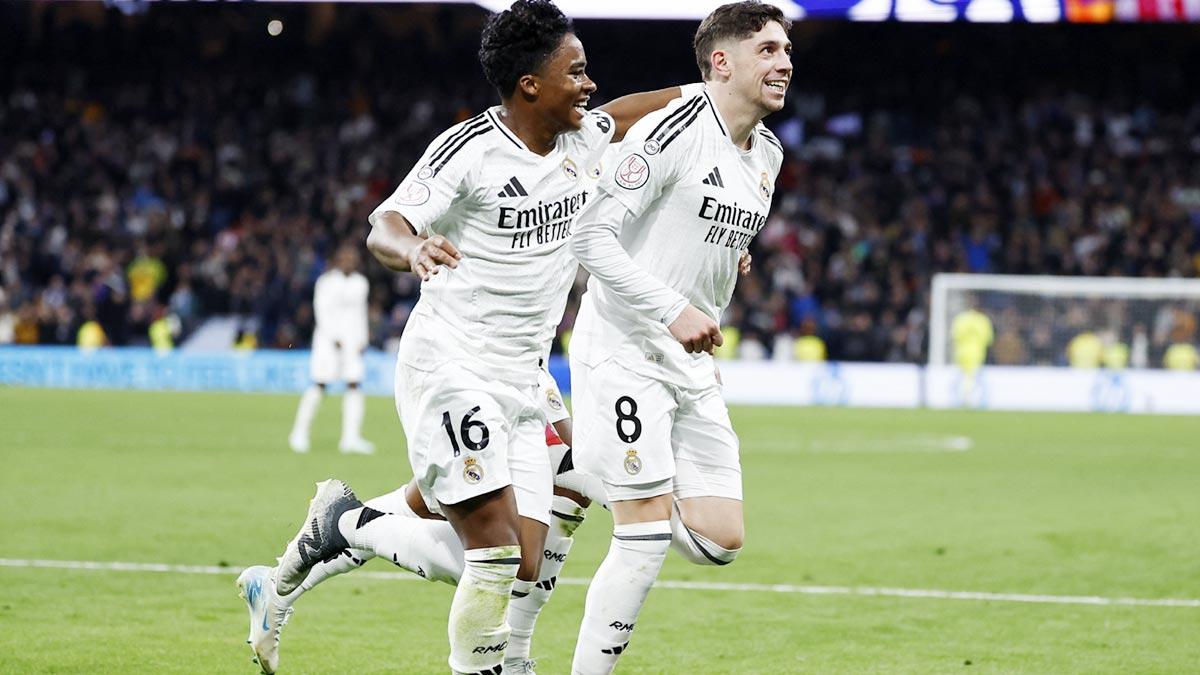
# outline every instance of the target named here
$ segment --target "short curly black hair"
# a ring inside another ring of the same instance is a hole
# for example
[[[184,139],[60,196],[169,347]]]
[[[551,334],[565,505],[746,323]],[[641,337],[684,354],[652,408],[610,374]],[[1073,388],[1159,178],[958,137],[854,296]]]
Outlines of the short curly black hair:
[[[486,79],[506,98],[511,96],[521,76],[538,71],[557,48],[565,35],[573,32],[572,22],[549,0],[516,0],[509,9],[491,16],[483,29],[479,57]]]

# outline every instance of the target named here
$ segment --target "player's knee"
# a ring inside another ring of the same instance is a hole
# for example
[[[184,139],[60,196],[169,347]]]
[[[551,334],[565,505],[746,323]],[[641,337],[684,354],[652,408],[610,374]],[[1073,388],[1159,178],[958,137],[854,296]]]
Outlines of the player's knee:
[[[576,493],[565,491],[569,494],[559,494],[557,487],[552,499],[550,532],[559,537],[567,538],[572,537],[585,518],[587,505],[590,501]]]
[[[560,486],[556,484],[553,491],[554,496],[563,497],[570,500],[580,507],[584,509],[588,508],[591,504],[591,500],[587,497],[576,490],[569,487]]]
[[[729,550],[734,552],[734,556],[743,547],[744,539],[744,533],[740,530],[723,532],[714,533],[706,538],[718,546],[724,549]]]
[[[737,529],[707,532],[691,528],[678,518],[673,518],[672,523],[673,536],[672,547],[686,559],[694,564],[716,566],[723,566],[732,563],[740,553],[744,537],[743,533]]]
[[[536,549],[532,547],[526,546],[522,548],[520,565],[516,572],[516,578],[527,581],[537,581],[540,573],[541,560],[540,549]]]
[[[510,584],[518,577],[522,558],[521,545],[497,546],[473,549],[469,549],[464,552],[464,576],[470,578],[475,583],[481,582],[485,584]]]

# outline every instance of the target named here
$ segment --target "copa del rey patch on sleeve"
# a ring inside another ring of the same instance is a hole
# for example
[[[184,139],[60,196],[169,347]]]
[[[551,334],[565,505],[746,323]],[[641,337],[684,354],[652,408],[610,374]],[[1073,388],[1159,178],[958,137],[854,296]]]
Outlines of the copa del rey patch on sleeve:
[[[650,173],[650,167],[644,158],[637,153],[633,153],[624,159],[617,167],[614,181],[620,186],[629,190],[635,190],[641,188],[647,183]]]
[[[430,196],[430,190],[425,184],[417,181],[413,181],[405,184],[396,193],[396,200],[399,204],[411,206],[418,206],[427,202]]]

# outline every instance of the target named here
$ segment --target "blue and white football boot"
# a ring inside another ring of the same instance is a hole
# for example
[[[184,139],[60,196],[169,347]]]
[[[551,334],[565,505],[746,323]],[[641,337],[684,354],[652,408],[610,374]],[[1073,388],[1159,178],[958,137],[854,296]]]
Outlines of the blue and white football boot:
[[[247,603],[250,617],[250,627],[247,642],[252,647],[256,661],[266,675],[271,675],[276,672],[278,665],[278,648],[282,629],[288,622],[293,612],[293,608],[282,603],[276,592],[271,568],[261,565],[246,568],[239,576],[237,582],[240,597]]]

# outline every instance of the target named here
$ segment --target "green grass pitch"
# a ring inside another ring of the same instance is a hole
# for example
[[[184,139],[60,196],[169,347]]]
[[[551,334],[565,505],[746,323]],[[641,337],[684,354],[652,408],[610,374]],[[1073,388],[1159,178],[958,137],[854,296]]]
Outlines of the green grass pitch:
[[[1200,421],[1194,418],[737,407],[732,413],[743,444],[748,542],[738,562],[724,569],[693,567],[671,554],[661,578],[672,580],[1140,598],[1200,598]],[[366,435],[381,446],[374,457],[342,456],[335,451],[340,399],[327,397],[317,420],[311,454],[295,456],[284,443],[298,398],[262,395],[54,391],[0,388],[0,558],[229,565],[228,575],[47,569],[0,566],[0,673],[256,673],[245,639],[247,614],[232,582],[243,565],[272,561],[299,524],[316,481],[332,475],[346,479],[364,499],[394,488],[409,478],[401,431],[389,399],[369,399]],[[1200,607],[1090,605],[730,590],[658,588],[650,596],[619,673],[1200,673]],[[282,673],[445,673],[445,621],[452,589],[442,584],[349,575],[326,584],[301,600],[280,648]],[[544,613],[533,645],[541,673],[568,673],[585,587],[563,584]],[[593,507],[563,574],[587,578],[603,556],[611,526],[607,512]],[[393,566],[374,560],[366,570],[394,571]]]

